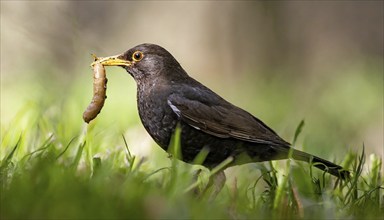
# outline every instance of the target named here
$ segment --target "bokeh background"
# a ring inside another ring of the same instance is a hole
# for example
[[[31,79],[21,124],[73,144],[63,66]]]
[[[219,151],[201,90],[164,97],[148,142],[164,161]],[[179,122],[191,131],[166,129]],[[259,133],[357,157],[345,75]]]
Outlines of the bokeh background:
[[[247,110],[268,124],[286,140],[292,141],[295,130],[301,120],[305,119],[305,127],[298,141],[297,147],[331,160],[341,160],[348,151],[361,151],[363,144],[369,153],[383,154],[383,1],[305,1],[244,2],[188,1],[183,2],[149,1],[1,1],[1,136],[13,128],[20,132],[34,126],[32,118],[54,124],[54,129],[40,123],[38,128],[43,132],[53,133],[65,143],[83,131],[85,125],[82,119],[82,113],[92,98],[92,72],[89,66],[92,60],[91,53],[101,56],[116,55],[140,43],[156,43],[169,50],[189,74],[209,87],[231,102]],[[114,140],[121,142],[121,133],[125,135],[135,154],[147,155],[161,152],[141,126],[136,108],[136,87],[133,80],[124,70],[110,66],[107,70],[109,80],[106,104],[95,124],[99,138],[110,140],[110,145],[94,150],[96,154],[119,148]]]

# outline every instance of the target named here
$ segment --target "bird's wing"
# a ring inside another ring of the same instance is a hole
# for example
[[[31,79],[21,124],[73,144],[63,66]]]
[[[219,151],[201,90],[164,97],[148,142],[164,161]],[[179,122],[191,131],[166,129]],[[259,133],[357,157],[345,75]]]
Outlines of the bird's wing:
[[[167,99],[168,104],[181,120],[193,127],[209,134],[222,138],[235,138],[241,140],[257,143],[264,144],[289,146],[289,144],[281,138],[271,129],[261,121],[242,109],[237,107],[222,99],[218,101],[206,100],[196,97],[192,98],[185,95],[177,94],[171,94]]]

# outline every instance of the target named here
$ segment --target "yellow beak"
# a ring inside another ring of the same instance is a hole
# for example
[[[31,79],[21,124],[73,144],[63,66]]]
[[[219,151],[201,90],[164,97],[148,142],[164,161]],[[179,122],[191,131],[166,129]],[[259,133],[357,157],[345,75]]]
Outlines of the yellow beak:
[[[126,66],[128,67],[132,65],[133,64],[129,61],[121,59],[122,56],[121,55],[117,55],[115,56],[103,57],[99,57],[93,56],[95,57],[95,61],[91,63],[91,66],[96,65],[94,64],[99,63],[103,65],[104,66]]]

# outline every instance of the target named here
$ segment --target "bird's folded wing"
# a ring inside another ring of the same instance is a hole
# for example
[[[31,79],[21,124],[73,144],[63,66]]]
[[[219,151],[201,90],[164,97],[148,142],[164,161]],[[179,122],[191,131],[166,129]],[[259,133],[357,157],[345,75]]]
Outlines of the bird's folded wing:
[[[246,141],[263,144],[290,146],[289,144],[282,139],[271,129],[261,121],[253,116],[249,113],[227,102],[212,104],[212,102],[205,102],[201,100],[189,99],[187,97],[176,94],[173,94],[168,97],[168,104],[181,120],[193,127],[209,134],[222,138],[233,138]]]

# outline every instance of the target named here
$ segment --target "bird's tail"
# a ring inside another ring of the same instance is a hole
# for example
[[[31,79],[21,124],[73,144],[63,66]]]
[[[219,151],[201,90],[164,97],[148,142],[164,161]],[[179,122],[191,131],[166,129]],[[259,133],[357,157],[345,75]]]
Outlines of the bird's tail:
[[[321,158],[301,151],[293,149],[292,156],[293,160],[294,159],[311,163],[316,167],[333,175],[340,178],[345,179],[349,178],[350,174],[349,171],[345,170],[343,167]]]
[[[342,167],[338,165],[326,160],[316,156],[297,150],[290,148],[286,148],[286,150],[291,150],[293,154],[291,154],[293,159],[310,163],[312,163],[315,167],[320,169],[342,179],[348,179],[350,176],[350,172]]]

